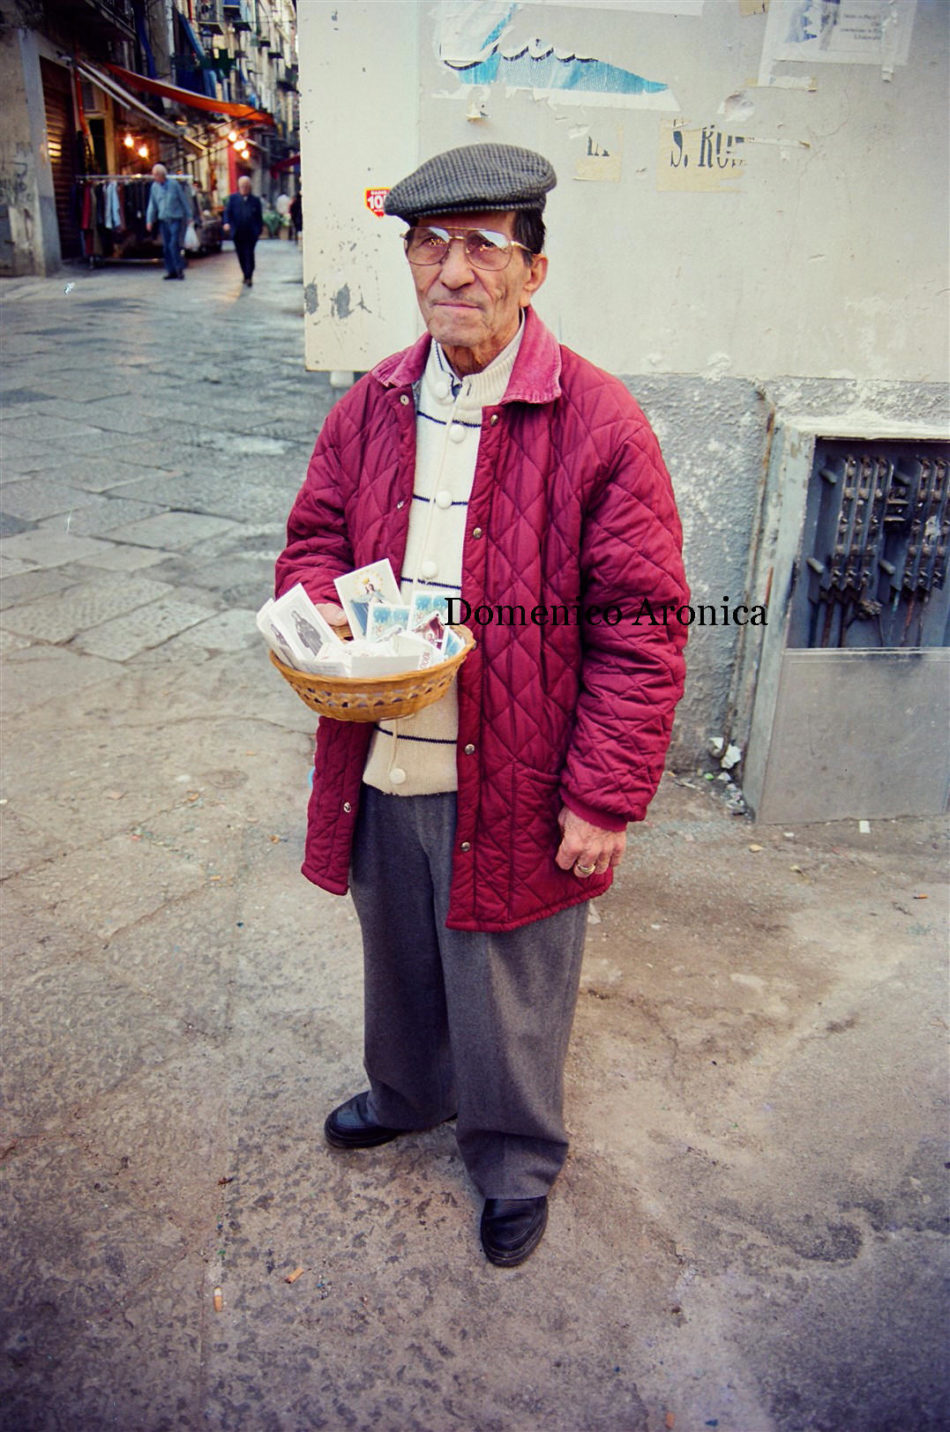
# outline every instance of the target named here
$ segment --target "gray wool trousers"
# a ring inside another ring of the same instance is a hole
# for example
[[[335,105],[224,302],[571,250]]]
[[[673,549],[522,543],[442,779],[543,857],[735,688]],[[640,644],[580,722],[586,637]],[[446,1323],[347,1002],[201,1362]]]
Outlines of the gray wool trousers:
[[[370,1113],[382,1125],[407,1130],[428,1128],[457,1114],[456,1135],[461,1156],[477,1189],[487,1198],[537,1197],[548,1193],[566,1157],[568,1142],[563,1120],[563,1071],[577,996],[587,919],[586,902],[507,933],[471,932],[445,928],[457,808],[455,793],[400,797],[363,786],[352,860],[351,888],[362,931],[364,958],[365,1067],[370,1081]]]

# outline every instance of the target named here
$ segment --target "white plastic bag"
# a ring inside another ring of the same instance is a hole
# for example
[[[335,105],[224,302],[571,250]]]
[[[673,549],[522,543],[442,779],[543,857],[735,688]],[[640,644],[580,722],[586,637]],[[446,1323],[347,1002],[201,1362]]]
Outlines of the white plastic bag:
[[[186,229],[183,241],[185,250],[191,252],[197,252],[200,246],[195,226],[193,222],[189,222]]]

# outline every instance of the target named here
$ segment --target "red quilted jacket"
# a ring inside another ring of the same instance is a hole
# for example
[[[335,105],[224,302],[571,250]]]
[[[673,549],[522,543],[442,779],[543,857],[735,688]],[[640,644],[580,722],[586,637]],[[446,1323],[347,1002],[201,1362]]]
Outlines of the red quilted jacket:
[[[659,782],[684,675],[685,626],[660,620],[659,607],[677,607],[688,600],[680,553],[682,535],[669,480],[655,437],[640,409],[620,382],[560,345],[531,310],[505,397],[485,410],[464,541],[462,596],[472,606],[522,605],[527,623],[470,624],[478,643],[459,671],[458,815],[448,927],[505,931],[604,892],[612,873],[582,881],[555,866],[560,804],[601,827],[618,830],[643,816]],[[277,594],[300,580],[315,601],[335,601],[334,577],[385,556],[400,573],[415,475],[415,384],[424,371],[430,340],[426,334],[412,347],[383,361],[334,406],[325,421],[288,524],[288,543],[277,564]],[[320,719],[303,874],[334,894],[347,891],[350,850],[371,726]],[[620,607],[620,622],[531,622],[533,608]],[[647,597],[655,620],[643,614]]]

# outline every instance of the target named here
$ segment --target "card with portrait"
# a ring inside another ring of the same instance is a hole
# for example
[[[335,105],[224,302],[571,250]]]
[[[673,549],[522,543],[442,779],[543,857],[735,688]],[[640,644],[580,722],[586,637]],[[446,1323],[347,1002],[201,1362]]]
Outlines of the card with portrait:
[[[372,607],[380,603],[399,604],[400,593],[389,559],[383,559],[336,578],[334,583],[341,605],[345,611],[353,637],[367,636],[369,613]]]

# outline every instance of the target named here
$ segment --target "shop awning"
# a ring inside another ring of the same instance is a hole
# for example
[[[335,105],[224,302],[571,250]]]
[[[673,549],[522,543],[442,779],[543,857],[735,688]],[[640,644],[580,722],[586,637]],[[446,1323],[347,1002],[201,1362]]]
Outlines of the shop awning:
[[[125,84],[142,92],[160,95],[188,107],[205,112],[233,118],[249,123],[265,124],[275,126],[275,120],[268,112],[255,109],[250,106],[210,98],[165,82],[144,77],[110,62],[107,68]]]
[[[293,168],[300,164],[300,153],[296,152],[273,164],[271,167],[271,173],[280,173]]]
[[[142,113],[148,118],[150,125],[156,129],[190,145],[203,153],[206,147],[186,136],[180,127],[158,115],[139,99],[127,92],[117,80],[91,63],[77,59],[75,62],[77,70],[89,80],[104,90],[125,107]]]

